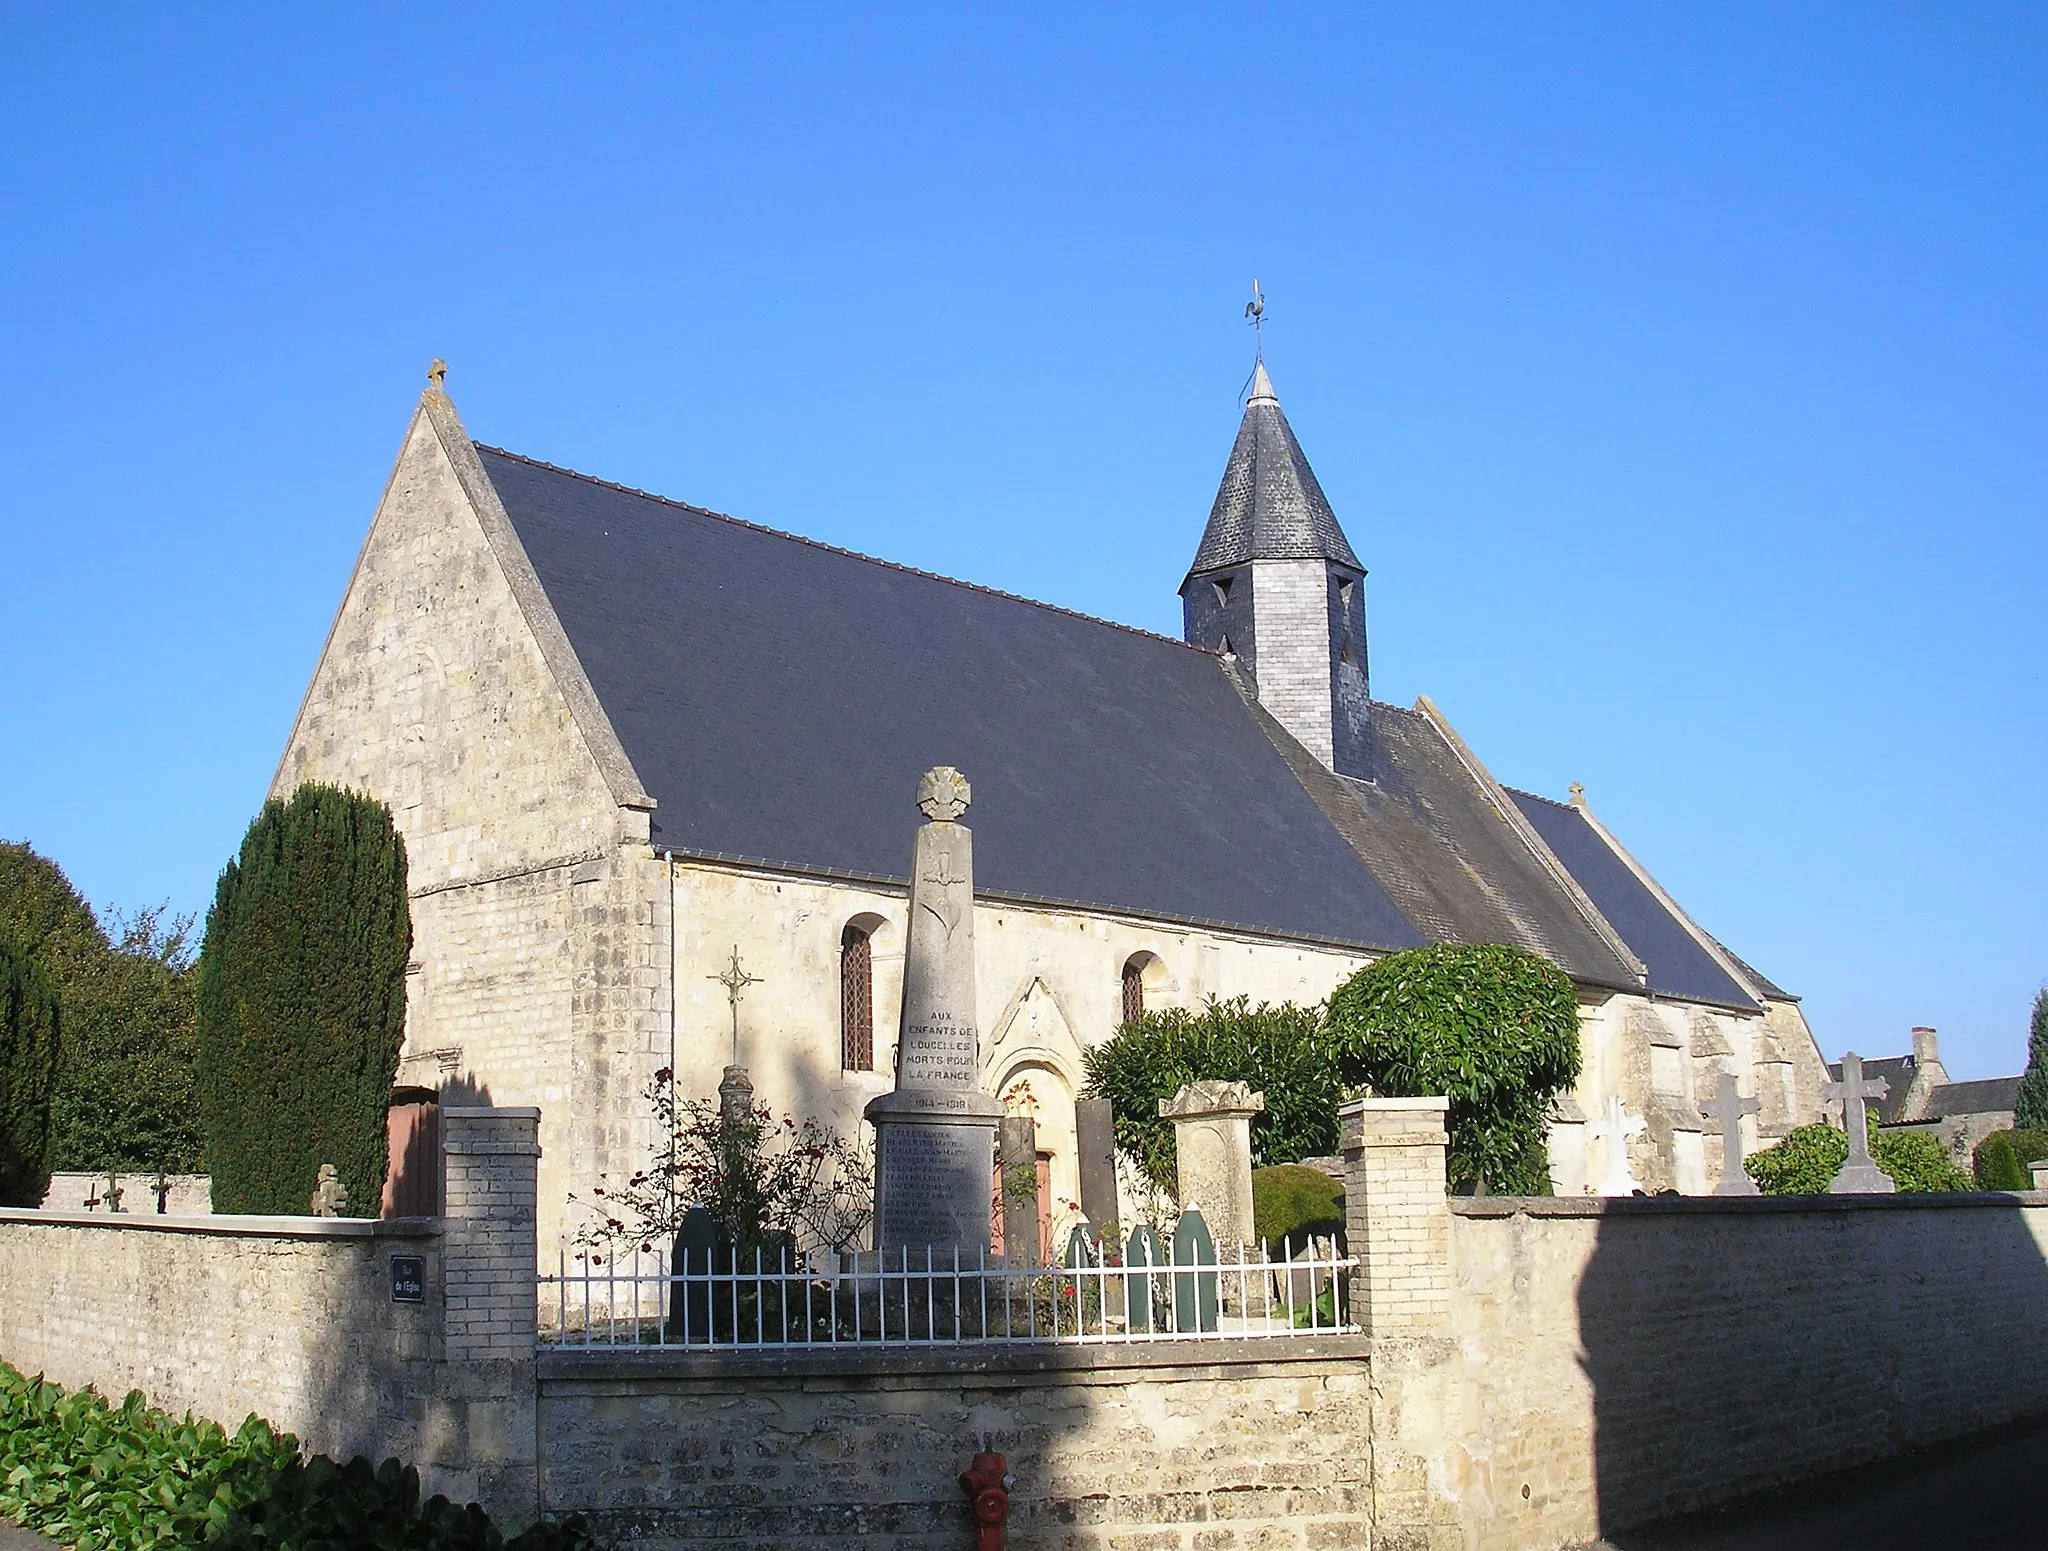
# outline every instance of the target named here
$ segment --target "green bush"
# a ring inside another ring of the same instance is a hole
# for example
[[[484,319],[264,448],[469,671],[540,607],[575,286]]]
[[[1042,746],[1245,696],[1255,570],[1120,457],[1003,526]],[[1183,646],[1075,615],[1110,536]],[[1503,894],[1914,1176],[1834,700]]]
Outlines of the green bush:
[[[172,1418],[148,1407],[138,1392],[115,1407],[90,1389],[69,1392],[0,1363],[0,1516],[81,1551],[196,1545],[220,1533],[235,1513],[261,1497],[284,1464],[296,1455],[297,1442],[252,1416],[231,1436],[211,1422]]]
[[[1987,1136],[1976,1148],[1973,1157],[1973,1170],[1978,1187],[1992,1191],[2015,1191],[2031,1189],[2031,1173],[2021,1164],[2010,1131],[1999,1131]]]
[[[1449,1096],[1447,1172],[1450,1184],[1480,1183],[1496,1194],[1549,1194],[1545,1114],[1553,1097],[1576,1081],[1580,1068],[1578,1005],[1571,979],[1546,959],[1520,949],[1495,945],[1443,945],[1394,953],[1359,971],[1334,993],[1329,1003],[1328,1034],[1345,1079],[1386,1097]]]
[[[199,1056],[196,1088],[217,1212],[306,1213],[321,1163],[335,1164],[353,1216],[376,1216],[386,1168],[386,1112],[403,1032],[404,974],[411,945],[404,845],[381,801],[329,787],[306,785],[285,802],[268,801],[219,881],[198,969]]]
[[[391,1551],[579,1551],[593,1544],[580,1518],[535,1524],[508,1540],[476,1503],[458,1507],[440,1494],[420,1502],[418,1471],[392,1458],[375,1467],[362,1455],[343,1465],[318,1455],[305,1463],[287,1462],[265,1495],[230,1519],[213,1544],[224,1551],[353,1551],[357,1548]]]
[[[2048,985],[2037,991],[2032,1010],[2029,1035],[2029,1054],[2016,1102],[2015,1120],[2018,1130],[2048,1131]]]
[[[60,1015],[58,1001],[45,976],[30,954],[10,937],[0,935],[0,1206],[39,1207],[47,1189],[51,1104],[59,1060]]]
[[[1291,1256],[1299,1252],[1312,1237],[1340,1239],[1344,1231],[1343,1188],[1336,1180],[1316,1169],[1296,1164],[1285,1164],[1253,1170],[1254,1234],[1273,1251]]]
[[[0,1516],[81,1551],[132,1551],[161,1546],[210,1546],[242,1551],[358,1551],[584,1551],[593,1544],[580,1519],[537,1524],[507,1541],[477,1506],[456,1507],[439,1495],[420,1503],[417,1473],[393,1459],[376,1468],[361,1456],[344,1466],[320,1456],[300,1462],[297,1440],[251,1415],[232,1436],[213,1422],[169,1416],[150,1407],[138,1391],[115,1407],[89,1388],[70,1392],[0,1363]]]
[[[1747,1156],[1743,1165],[1764,1195],[1825,1194],[1849,1153],[1846,1133],[1824,1122],[1794,1129],[1776,1144]],[[1880,1131],[1873,1116],[1867,1116],[1873,1162],[1892,1179],[1901,1193],[1962,1193],[1976,1188],[1970,1177],[1957,1168],[1937,1138],[1925,1133]]]
[[[1155,1189],[1177,1197],[1177,1167],[1172,1122],[1159,1118],[1157,1106],[1189,1082],[1199,1080],[1242,1081],[1265,1096],[1265,1109],[1250,1122],[1254,1163],[1280,1164],[1335,1151],[1338,1139],[1336,1111],[1342,1097],[1342,1083],[1323,1037],[1320,1010],[1287,1004],[1251,1006],[1247,997],[1225,1002],[1211,1000],[1198,1013],[1179,1008],[1148,1012],[1084,1055],[1088,1095],[1111,1100],[1117,1144]]]
[[[167,922],[161,907],[128,915],[110,911],[104,928],[58,867],[23,844],[0,844],[0,928],[28,946],[58,998],[64,1046],[51,1105],[50,1167],[54,1170],[194,1172],[201,1166],[201,1141],[191,1088],[197,1040],[188,920]]]

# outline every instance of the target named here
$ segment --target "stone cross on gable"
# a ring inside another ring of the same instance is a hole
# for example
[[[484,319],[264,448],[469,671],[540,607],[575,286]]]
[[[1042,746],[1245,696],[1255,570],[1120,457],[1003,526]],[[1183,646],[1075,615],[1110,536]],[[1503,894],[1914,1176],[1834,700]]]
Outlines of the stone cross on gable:
[[[1896,1183],[1874,1164],[1869,1152],[1865,1100],[1886,1097],[1889,1084],[1883,1079],[1864,1079],[1860,1055],[1850,1051],[1841,1060],[1842,1079],[1823,1084],[1822,1098],[1843,1103],[1848,1146],[1848,1158],[1829,1186],[1830,1193],[1895,1193]]]
[[[1757,1099],[1740,1097],[1738,1077],[1724,1070],[1719,1076],[1716,1097],[1712,1103],[1700,1106],[1703,1117],[1718,1120],[1722,1128],[1724,1156],[1722,1178],[1715,1191],[1716,1195],[1743,1196],[1758,1195],[1758,1187],[1744,1170],[1740,1122],[1743,1117],[1760,1113],[1761,1105]]]
[[[1606,1172],[1598,1188],[1600,1195],[1627,1196],[1642,1188],[1631,1172],[1627,1152],[1627,1138],[1646,1131],[1646,1122],[1641,1117],[1629,1115],[1620,1096],[1616,1095],[1608,1100],[1604,1116],[1587,1124],[1588,1137],[1606,1140]]]

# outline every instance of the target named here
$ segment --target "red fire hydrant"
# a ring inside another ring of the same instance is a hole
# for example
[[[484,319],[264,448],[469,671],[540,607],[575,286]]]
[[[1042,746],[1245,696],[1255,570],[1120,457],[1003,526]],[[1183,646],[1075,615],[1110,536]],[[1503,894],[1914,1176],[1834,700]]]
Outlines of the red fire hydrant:
[[[960,1476],[961,1484],[970,1497],[976,1522],[976,1551],[1003,1551],[1005,1539],[1004,1525],[1009,1511],[1009,1493],[1015,1478],[1008,1474],[1004,1456],[988,1449],[985,1441],[984,1451],[976,1455],[969,1469]]]

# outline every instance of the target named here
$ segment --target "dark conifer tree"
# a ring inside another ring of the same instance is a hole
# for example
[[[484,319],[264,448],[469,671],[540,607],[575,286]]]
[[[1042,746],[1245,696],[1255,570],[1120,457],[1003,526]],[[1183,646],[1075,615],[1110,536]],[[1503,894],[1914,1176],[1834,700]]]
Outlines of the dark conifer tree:
[[[31,955],[6,934],[0,932],[0,1206],[39,1207],[47,1188],[51,1104],[59,1057],[59,1004],[53,989]]]
[[[333,1163],[348,1194],[349,1215],[376,1216],[386,1169],[386,1112],[403,1034],[406,965],[411,949],[405,849],[383,802],[327,786],[305,785],[286,802],[268,801],[219,881],[198,968],[199,1053],[196,1085],[215,1211],[304,1214],[322,1163]]]
[[[2029,1042],[2029,1056],[2016,1103],[2015,1124],[2022,1130],[2048,1130],[2048,985],[2037,992],[2032,1012]]]

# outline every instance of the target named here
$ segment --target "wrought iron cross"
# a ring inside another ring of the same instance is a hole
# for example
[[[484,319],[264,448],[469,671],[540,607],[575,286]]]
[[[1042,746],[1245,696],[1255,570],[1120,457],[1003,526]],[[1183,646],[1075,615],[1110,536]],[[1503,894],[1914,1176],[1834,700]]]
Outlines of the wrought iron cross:
[[[731,1065],[738,1066],[738,1036],[737,1009],[743,990],[750,985],[763,983],[760,977],[751,976],[743,969],[737,946],[733,946],[729,967],[724,972],[707,977],[726,987],[731,1010],[732,1026],[732,1054]]]

